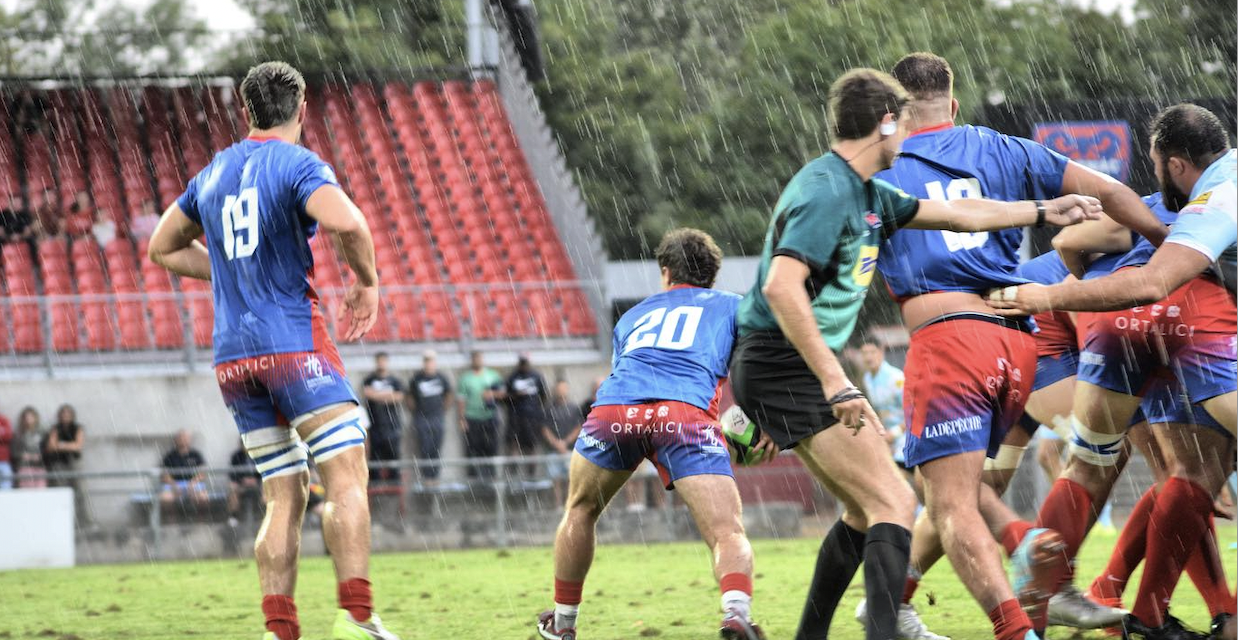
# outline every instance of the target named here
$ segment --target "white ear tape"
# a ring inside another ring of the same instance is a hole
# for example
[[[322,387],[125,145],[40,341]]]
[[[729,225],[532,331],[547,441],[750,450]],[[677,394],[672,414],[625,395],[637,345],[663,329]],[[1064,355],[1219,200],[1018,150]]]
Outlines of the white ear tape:
[[[895,120],[890,122],[882,122],[879,128],[879,132],[881,135],[888,136],[894,135],[897,131],[897,123]]]

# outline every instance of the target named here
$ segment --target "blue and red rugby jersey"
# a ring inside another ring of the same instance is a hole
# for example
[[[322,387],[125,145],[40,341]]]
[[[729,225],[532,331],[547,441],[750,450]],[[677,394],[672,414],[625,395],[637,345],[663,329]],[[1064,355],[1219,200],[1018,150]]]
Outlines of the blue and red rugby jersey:
[[[947,200],[971,197],[1007,201],[1053,198],[1059,196],[1067,158],[1035,142],[972,125],[956,126],[948,123],[915,131],[906,139],[892,167],[875,175],[921,199]],[[993,232],[963,233],[933,230],[901,229],[884,242],[877,265],[896,300],[932,292],[959,291],[982,293],[995,287],[1029,282],[1016,274],[1023,229],[1010,229]]]
[[[741,297],[733,293],[689,286],[677,286],[647,298],[626,312],[617,323],[613,335],[614,354],[611,373],[598,390],[594,406],[639,404],[654,401],[679,401],[717,415],[717,393],[720,381],[728,376],[730,355],[737,335],[736,313]]]
[[[317,231],[317,223],[304,211],[307,200],[320,186],[339,186],[333,169],[309,149],[274,138],[250,137],[218,153],[208,165],[192,179],[176,203],[189,218],[203,228],[211,263],[212,289],[215,307],[213,337],[215,364],[268,354],[315,351],[314,316],[320,314],[312,283],[313,261],[309,241]]]

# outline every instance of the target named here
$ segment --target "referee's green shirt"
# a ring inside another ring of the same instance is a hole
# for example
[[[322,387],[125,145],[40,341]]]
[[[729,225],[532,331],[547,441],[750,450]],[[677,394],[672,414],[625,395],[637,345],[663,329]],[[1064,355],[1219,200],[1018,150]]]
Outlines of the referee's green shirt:
[[[911,220],[917,212],[919,201],[881,179],[862,180],[846,161],[831,152],[807,163],[787,184],[776,206],[767,233],[755,284],[740,304],[738,319],[741,336],[756,331],[779,331],[778,325],[762,292],[773,256],[784,255],[809,265],[810,273],[805,283],[817,324],[826,344],[835,351],[841,350],[853,331],[864,298],[875,271],[880,244],[900,226]]]

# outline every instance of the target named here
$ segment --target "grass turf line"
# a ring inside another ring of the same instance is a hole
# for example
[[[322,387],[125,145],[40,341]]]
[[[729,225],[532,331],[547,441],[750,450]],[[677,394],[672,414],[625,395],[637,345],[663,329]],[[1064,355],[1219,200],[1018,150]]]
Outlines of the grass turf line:
[[[252,561],[230,560],[86,567],[67,569],[0,572],[0,639],[106,640],[259,639],[263,630],[256,574]],[[533,623],[537,614],[551,605],[552,565],[548,548],[380,554],[373,561],[377,612],[405,640],[453,637],[483,640],[534,638]],[[627,640],[645,637],[679,640],[712,638],[718,620],[718,592],[710,573],[708,552],[702,543],[601,546],[586,587],[580,622],[584,640]],[[754,613],[772,640],[793,636],[819,540],[754,540],[757,570]],[[988,620],[944,562],[927,575],[914,600],[929,628],[958,640],[991,639]],[[326,640],[335,607],[335,586],[328,558],[312,558],[302,563],[297,598],[305,640]],[[1116,533],[1095,532],[1080,554],[1080,587],[1101,571],[1116,540]],[[863,591],[860,573],[844,600],[830,636],[838,640],[862,639],[864,634],[852,616]],[[1173,612],[1189,624],[1207,626],[1208,615],[1195,589],[1184,576],[1175,595]],[[1219,531],[1225,565],[1232,572],[1238,556],[1230,547],[1237,533],[1229,524]],[[1073,635],[1070,629],[1050,629],[1049,638],[1104,638],[1100,633]],[[1127,591],[1128,604],[1138,583],[1138,573]]]

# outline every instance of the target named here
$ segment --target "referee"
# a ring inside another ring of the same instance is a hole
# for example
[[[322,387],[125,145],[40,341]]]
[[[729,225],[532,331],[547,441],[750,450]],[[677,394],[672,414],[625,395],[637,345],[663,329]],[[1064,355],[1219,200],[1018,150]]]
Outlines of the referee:
[[[880,421],[862,393],[848,379],[835,355],[849,339],[874,272],[880,244],[898,228],[946,229],[961,232],[988,231],[1047,222],[1063,226],[1100,216],[1097,200],[1071,195],[1049,201],[1007,203],[977,199],[946,201],[917,200],[872,175],[890,167],[906,134],[901,117],[910,97],[897,81],[880,71],[859,68],[846,73],[830,87],[828,98],[833,148],[804,166],[785,187],[771,218],[754,286],[741,303],[738,318],[740,337],[732,356],[731,377],[737,403],[782,449],[793,448],[818,481],[844,504],[844,513],[823,541],[796,640],[826,639],[834,610],[862,561],[865,565],[868,640],[889,640],[895,637],[898,608],[905,580],[916,498],[890,458]],[[839,422],[847,429],[830,429]]]

